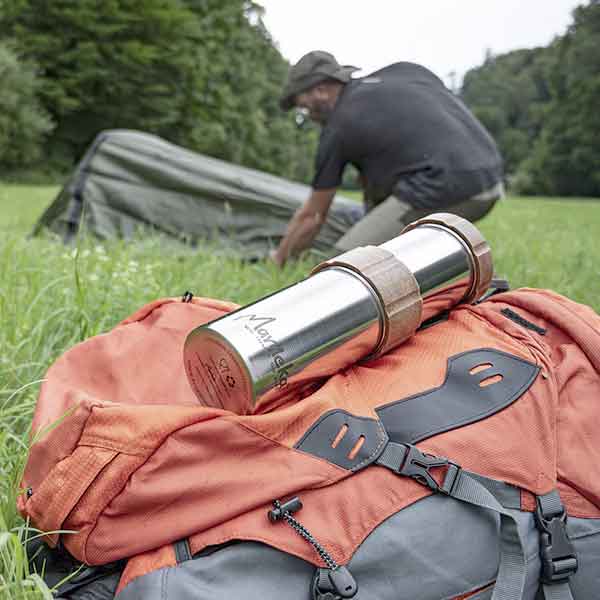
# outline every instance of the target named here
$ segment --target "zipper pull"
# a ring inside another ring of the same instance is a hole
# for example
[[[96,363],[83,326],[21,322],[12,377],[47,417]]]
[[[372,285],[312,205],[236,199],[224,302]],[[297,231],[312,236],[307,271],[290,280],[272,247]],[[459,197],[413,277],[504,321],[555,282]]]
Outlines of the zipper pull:
[[[355,597],[358,590],[358,586],[354,578],[348,569],[344,566],[337,566],[334,568],[321,568],[317,570],[313,579],[311,600],[341,600]]]
[[[335,592],[342,598],[351,598],[355,596],[357,592],[357,585],[355,580],[351,573],[345,566],[341,565],[335,569],[329,570],[328,577]]]
[[[278,500],[273,500],[273,508],[268,513],[269,520],[273,523],[284,521],[288,524],[305,540],[310,543],[323,561],[327,565],[327,569],[321,568],[317,569],[312,589],[312,596],[314,600],[339,600],[347,598],[353,598],[359,590],[356,581],[346,566],[338,565],[334,559],[306,528],[291,515],[302,508],[302,503],[298,497],[294,497],[283,503]]]

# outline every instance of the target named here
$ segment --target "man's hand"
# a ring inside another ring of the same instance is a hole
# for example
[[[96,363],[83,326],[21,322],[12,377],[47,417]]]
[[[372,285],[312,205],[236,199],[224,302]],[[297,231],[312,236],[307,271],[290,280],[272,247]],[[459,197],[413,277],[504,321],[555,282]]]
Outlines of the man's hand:
[[[271,259],[279,266],[283,266],[288,258],[296,255],[301,251],[309,247],[321,228],[336,192],[336,188],[324,190],[313,190],[308,200],[295,214],[289,223],[284,236],[278,248],[270,254]]]
[[[269,253],[269,259],[276,263],[278,267],[282,267],[284,263],[281,262],[278,253],[277,249],[272,249]]]

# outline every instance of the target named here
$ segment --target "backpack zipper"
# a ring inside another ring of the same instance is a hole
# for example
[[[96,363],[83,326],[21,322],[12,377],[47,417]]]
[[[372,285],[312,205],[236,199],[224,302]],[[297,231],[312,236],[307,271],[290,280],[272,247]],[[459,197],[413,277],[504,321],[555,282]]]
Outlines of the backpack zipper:
[[[282,520],[292,527],[297,533],[313,546],[313,547],[330,570],[336,570],[339,566],[335,560],[304,526],[296,519],[291,515],[302,508],[302,503],[298,497],[295,497],[282,504],[278,499],[273,501],[273,508],[268,514],[269,520],[273,523]]]
[[[338,594],[338,598],[351,598],[356,595],[358,587],[350,571],[344,566],[339,565],[335,560],[310,532],[310,531],[291,515],[302,508],[302,503],[298,497],[294,497],[282,504],[279,500],[273,500],[273,508],[268,513],[269,520],[273,523],[280,521],[284,521],[293,528],[295,532],[312,545],[315,550],[327,566],[328,572],[327,577],[329,585]]]

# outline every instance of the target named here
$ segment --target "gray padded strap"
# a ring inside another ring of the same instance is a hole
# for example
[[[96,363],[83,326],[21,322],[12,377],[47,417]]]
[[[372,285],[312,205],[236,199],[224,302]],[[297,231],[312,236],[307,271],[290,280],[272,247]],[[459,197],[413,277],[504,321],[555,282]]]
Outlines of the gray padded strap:
[[[550,519],[560,516],[564,511],[564,507],[561,501],[560,496],[557,490],[554,490],[542,496],[537,496],[537,501],[544,517]]]
[[[407,446],[391,442],[385,446],[383,451],[376,461],[376,464],[382,465],[395,472],[399,471],[406,458],[406,447]]]
[[[473,472],[469,472],[469,476],[480,482],[505,508],[520,510],[521,508],[521,494],[519,488],[504,482],[497,480],[488,478]]]
[[[515,518],[494,496],[481,482],[481,476],[473,477],[472,473],[462,470],[454,483],[450,496],[467,503],[497,512],[500,516],[500,562],[496,582],[491,600],[521,600],[525,584],[526,570],[526,563],[524,547]]]
[[[542,588],[545,600],[573,600],[573,598],[570,587],[569,582],[564,582],[566,583],[554,584],[552,585],[542,584]]]

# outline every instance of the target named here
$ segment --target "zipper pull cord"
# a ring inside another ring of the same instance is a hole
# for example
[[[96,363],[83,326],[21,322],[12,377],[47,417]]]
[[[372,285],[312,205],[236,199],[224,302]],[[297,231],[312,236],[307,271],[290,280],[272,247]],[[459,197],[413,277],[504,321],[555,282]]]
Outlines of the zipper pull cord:
[[[278,500],[273,501],[274,509],[268,512],[269,519],[273,522],[283,520],[289,525],[303,538],[310,543],[330,570],[336,570],[339,566],[333,558],[304,526],[298,520],[293,517],[291,513],[300,510],[303,503],[296,497],[291,500],[283,504]]]

